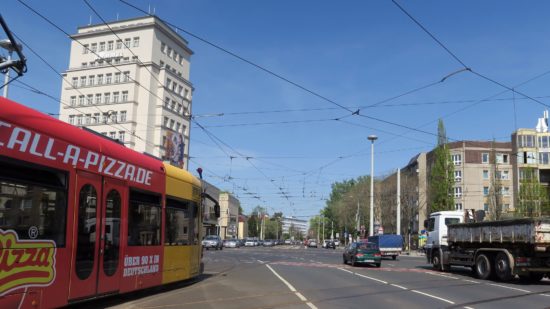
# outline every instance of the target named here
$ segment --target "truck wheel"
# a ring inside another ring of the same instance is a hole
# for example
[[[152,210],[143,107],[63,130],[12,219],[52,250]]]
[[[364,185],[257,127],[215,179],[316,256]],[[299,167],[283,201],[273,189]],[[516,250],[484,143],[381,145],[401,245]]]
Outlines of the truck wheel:
[[[495,262],[495,272],[498,278],[502,281],[507,282],[505,281],[509,281],[514,278],[513,277],[508,257],[504,252],[499,252],[496,257]]]
[[[484,280],[489,279],[489,276],[490,278],[492,272],[491,265],[489,258],[484,254],[479,254],[477,258],[476,257],[475,267],[475,271],[478,278]]]
[[[441,270],[441,262],[440,255],[438,254],[434,254],[432,258],[432,263],[434,270]],[[433,251],[432,252],[433,254]]]

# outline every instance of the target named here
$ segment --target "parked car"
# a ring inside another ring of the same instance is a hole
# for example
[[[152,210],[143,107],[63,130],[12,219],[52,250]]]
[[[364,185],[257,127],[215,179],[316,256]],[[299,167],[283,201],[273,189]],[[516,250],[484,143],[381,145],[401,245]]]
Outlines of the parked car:
[[[289,239],[285,239],[287,240],[284,240],[284,244],[287,245],[291,245],[292,243],[293,242]]]
[[[273,240],[267,239],[269,240],[264,240],[263,242],[263,246],[266,247],[275,246],[275,241]]]
[[[238,248],[240,247],[240,243],[238,239],[226,239],[228,240],[224,240],[223,245],[224,247],[231,248]]]
[[[202,246],[208,250],[211,248],[215,248],[217,250],[221,250],[223,249],[223,245],[222,241],[220,237],[216,235],[209,235],[205,237],[204,237],[202,241]]]
[[[318,248],[318,245],[316,240],[312,239],[310,239],[307,243],[307,247],[311,247]]]
[[[334,243],[337,248],[340,244],[339,240],[338,239],[334,239]]]
[[[343,263],[346,264],[349,262],[353,266],[357,266],[360,264],[369,264],[374,265],[377,267],[381,267],[381,253],[379,249],[375,243],[357,242],[353,242],[345,248],[343,255]]]
[[[246,247],[253,247],[257,244],[255,244],[255,240],[252,238],[246,238],[244,245]]]

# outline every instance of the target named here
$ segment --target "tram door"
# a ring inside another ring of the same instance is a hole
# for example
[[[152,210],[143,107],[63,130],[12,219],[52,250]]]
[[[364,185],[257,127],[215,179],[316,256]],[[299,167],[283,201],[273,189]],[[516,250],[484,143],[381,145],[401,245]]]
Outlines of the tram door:
[[[122,202],[126,200],[126,194],[123,184],[114,180],[82,171],[77,171],[76,191],[74,211],[75,225],[75,253],[72,265],[69,297],[73,300],[90,297],[100,294],[118,291],[121,268],[120,258],[121,246],[121,222]]]

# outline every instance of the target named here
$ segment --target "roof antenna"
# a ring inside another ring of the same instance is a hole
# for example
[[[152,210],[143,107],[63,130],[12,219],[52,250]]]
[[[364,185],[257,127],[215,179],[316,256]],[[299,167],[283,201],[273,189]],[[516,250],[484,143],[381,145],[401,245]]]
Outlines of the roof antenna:
[[[153,15],[157,14],[156,13],[156,7],[153,7]]]
[[[117,13],[116,18],[117,21],[119,21],[119,13]]]
[[[149,3],[148,8],[148,14],[151,15],[151,6]]]
[[[89,18],[89,23],[88,25],[89,27],[92,23],[92,15],[90,15]]]

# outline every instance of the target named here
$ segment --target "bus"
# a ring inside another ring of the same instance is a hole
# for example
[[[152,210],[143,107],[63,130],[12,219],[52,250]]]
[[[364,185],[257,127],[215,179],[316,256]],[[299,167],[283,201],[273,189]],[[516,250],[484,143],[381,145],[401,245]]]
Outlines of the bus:
[[[148,155],[136,152],[115,141],[69,124],[4,98],[0,98],[0,308],[53,308],[113,294],[123,293],[193,278],[200,275],[202,251],[200,241],[203,195],[200,180],[189,173]]]

